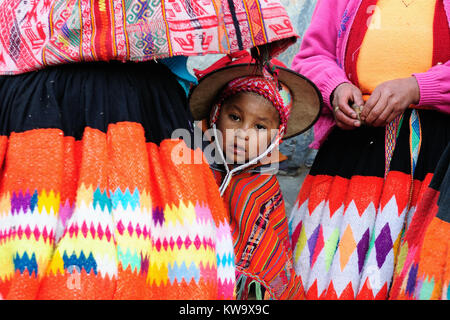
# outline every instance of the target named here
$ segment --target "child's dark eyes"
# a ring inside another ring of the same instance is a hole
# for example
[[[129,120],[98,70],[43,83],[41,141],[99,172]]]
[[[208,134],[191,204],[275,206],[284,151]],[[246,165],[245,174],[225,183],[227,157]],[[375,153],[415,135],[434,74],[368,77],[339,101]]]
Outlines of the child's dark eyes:
[[[240,116],[232,113],[231,113],[228,115],[231,120],[235,122],[241,121],[241,120]],[[258,130],[265,130],[268,128],[264,125],[260,124],[256,124],[255,127]]]

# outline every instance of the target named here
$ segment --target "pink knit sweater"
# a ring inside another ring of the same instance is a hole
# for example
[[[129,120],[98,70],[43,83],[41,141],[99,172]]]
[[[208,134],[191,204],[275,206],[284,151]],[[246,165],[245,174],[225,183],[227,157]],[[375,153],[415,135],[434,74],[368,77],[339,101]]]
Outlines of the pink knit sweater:
[[[292,69],[306,76],[316,84],[323,95],[325,107],[320,118],[314,127],[315,138],[310,147],[318,149],[331,131],[335,124],[332,112],[330,97],[334,89],[343,82],[349,82],[344,70],[345,60],[345,52],[350,31],[356,14],[362,0],[318,0],[310,25],[303,39],[299,52],[292,61]],[[431,106],[444,113],[450,114],[450,61],[443,61],[425,72],[412,74],[417,78],[420,90],[420,101],[418,106]],[[443,0],[448,21],[450,27],[450,0]]]

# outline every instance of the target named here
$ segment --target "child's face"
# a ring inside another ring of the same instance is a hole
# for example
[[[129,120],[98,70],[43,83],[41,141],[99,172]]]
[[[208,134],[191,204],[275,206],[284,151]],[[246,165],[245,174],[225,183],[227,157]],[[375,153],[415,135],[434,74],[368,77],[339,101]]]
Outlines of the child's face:
[[[277,134],[280,122],[278,112],[271,102],[256,93],[246,92],[241,92],[225,100],[221,108],[220,114],[217,123],[217,128],[221,133],[222,139],[221,144],[225,154],[227,161],[237,164],[242,164],[256,157],[267,149],[273,139]]]

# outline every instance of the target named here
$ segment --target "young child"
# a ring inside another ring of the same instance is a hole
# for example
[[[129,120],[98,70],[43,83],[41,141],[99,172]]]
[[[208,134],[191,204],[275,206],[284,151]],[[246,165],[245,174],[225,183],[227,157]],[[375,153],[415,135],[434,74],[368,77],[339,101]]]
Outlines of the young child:
[[[313,84],[302,76],[272,63],[282,64],[274,59],[261,69],[256,65],[249,54],[241,51],[239,59],[233,61],[233,56],[226,56],[204,71],[194,70],[200,81],[190,94],[190,106],[195,120],[203,120],[202,125],[206,135],[215,143],[215,161],[210,164],[220,188],[229,214],[235,251],[237,281],[236,298],[247,300],[251,284],[255,284],[256,299],[266,298],[275,299],[302,299],[303,291],[301,282],[294,272],[292,251],[288,235],[288,228],[283,198],[276,176],[277,163],[282,157],[277,148],[283,137],[293,136],[307,130],[319,115],[322,102],[320,93]]]

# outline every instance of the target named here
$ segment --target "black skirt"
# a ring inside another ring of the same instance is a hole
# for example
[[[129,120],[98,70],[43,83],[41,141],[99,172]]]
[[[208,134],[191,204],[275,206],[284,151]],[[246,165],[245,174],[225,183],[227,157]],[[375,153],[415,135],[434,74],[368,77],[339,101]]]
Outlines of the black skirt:
[[[188,137],[192,131],[192,120],[184,91],[166,65],[153,62],[123,64],[116,62],[78,64],[59,66],[15,76],[0,76],[0,298],[13,299],[183,299],[225,299],[233,297],[235,279],[233,246],[228,219],[217,185],[202,153],[171,134],[176,129],[184,129]]]
[[[85,127],[95,128],[105,133],[109,124],[127,121],[141,123],[145,131],[147,141],[158,144],[163,140],[171,137],[173,130],[182,128],[192,132],[192,117],[190,113],[184,91],[169,68],[161,63],[152,62],[132,63],[122,63],[113,61],[78,64],[70,64],[53,67],[14,76],[0,76],[0,96],[2,100],[0,111],[0,135],[8,135],[12,132],[23,132],[29,130],[43,128],[54,128],[61,129],[65,135],[81,139]]]

